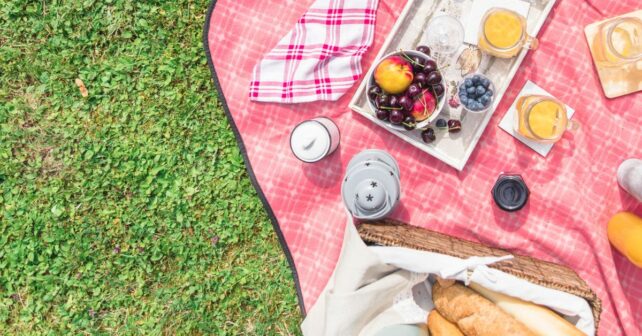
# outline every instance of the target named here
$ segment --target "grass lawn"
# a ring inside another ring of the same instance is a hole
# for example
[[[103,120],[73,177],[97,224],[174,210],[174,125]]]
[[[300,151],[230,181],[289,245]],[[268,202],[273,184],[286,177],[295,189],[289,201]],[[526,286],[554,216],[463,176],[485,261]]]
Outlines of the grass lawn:
[[[143,1],[111,0],[66,0],[18,1],[4,0],[0,12],[0,334],[178,334],[253,335],[298,334],[300,318],[291,274],[265,212],[249,180],[233,135],[214,90],[200,39],[209,0]],[[85,83],[89,96],[83,97],[75,79]]]

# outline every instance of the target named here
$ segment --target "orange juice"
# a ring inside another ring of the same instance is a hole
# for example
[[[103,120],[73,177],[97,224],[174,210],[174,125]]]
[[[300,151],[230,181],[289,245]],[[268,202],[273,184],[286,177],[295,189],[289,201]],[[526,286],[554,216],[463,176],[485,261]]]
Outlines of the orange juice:
[[[625,17],[606,22],[601,25],[592,43],[593,51],[593,56],[598,64],[604,66],[618,66],[630,63],[634,63],[642,59],[642,20],[634,17]]]
[[[529,42],[528,46],[534,49],[537,45],[537,40],[528,36],[525,31],[526,29],[526,21],[524,17],[515,12],[505,9],[495,8],[488,11],[482,21],[478,46],[483,51],[497,57],[505,58],[509,58],[517,55],[525,45]]]
[[[540,142],[554,142],[559,140],[568,126],[568,119],[565,106],[554,98],[536,95],[519,97],[517,104],[517,120],[516,129],[518,133],[527,138]]]

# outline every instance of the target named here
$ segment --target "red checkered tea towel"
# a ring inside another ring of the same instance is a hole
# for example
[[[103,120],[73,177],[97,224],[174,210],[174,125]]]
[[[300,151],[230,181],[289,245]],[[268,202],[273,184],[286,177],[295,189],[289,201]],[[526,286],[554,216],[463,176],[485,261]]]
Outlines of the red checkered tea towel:
[[[361,58],[373,41],[375,19],[378,0],[317,0],[297,22],[292,30],[282,38],[276,46],[262,58],[254,68],[249,94],[251,100],[267,102],[296,103],[324,100],[337,101],[358,79],[362,71]]]

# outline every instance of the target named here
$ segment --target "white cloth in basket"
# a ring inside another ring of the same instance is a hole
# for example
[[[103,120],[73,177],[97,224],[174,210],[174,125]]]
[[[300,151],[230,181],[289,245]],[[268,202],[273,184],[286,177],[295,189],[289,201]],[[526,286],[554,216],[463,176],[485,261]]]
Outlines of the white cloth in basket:
[[[591,309],[587,301],[569,293],[543,287],[500,271],[485,266],[511,257],[475,257],[463,259],[441,254],[398,247],[368,247],[361,239],[354,225],[350,221],[346,226],[342,250],[334,272],[315,305],[309,311],[302,325],[303,334],[307,336],[362,335],[373,335],[384,327],[396,324],[406,324],[425,323],[427,315],[434,307],[432,303],[429,279],[430,275],[437,275],[444,278],[459,280],[468,283],[472,281],[486,288],[541,305],[546,306],[566,316],[576,327],[590,336],[595,335],[595,324]]]

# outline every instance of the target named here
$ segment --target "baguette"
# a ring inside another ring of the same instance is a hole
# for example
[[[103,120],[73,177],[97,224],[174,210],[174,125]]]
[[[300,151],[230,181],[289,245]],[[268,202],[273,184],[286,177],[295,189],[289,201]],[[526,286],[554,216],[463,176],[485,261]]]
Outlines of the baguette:
[[[470,287],[480,294],[494,303],[500,308],[522,323],[534,333],[539,336],[584,336],[586,335],[569,322],[547,308],[487,289],[477,284],[472,283]]]
[[[432,289],[434,303],[437,310],[441,315],[451,322],[456,324],[465,336],[497,336],[501,335],[522,336],[536,336],[520,322],[499,308],[493,303],[474,291],[458,283],[446,288],[442,287],[439,282],[435,282]]]
[[[427,323],[428,328],[430,332],[431,336],[464,336],[457,326],[444,318],[445,317],[441,316],[437,310],[432,310],[428,316]]]

